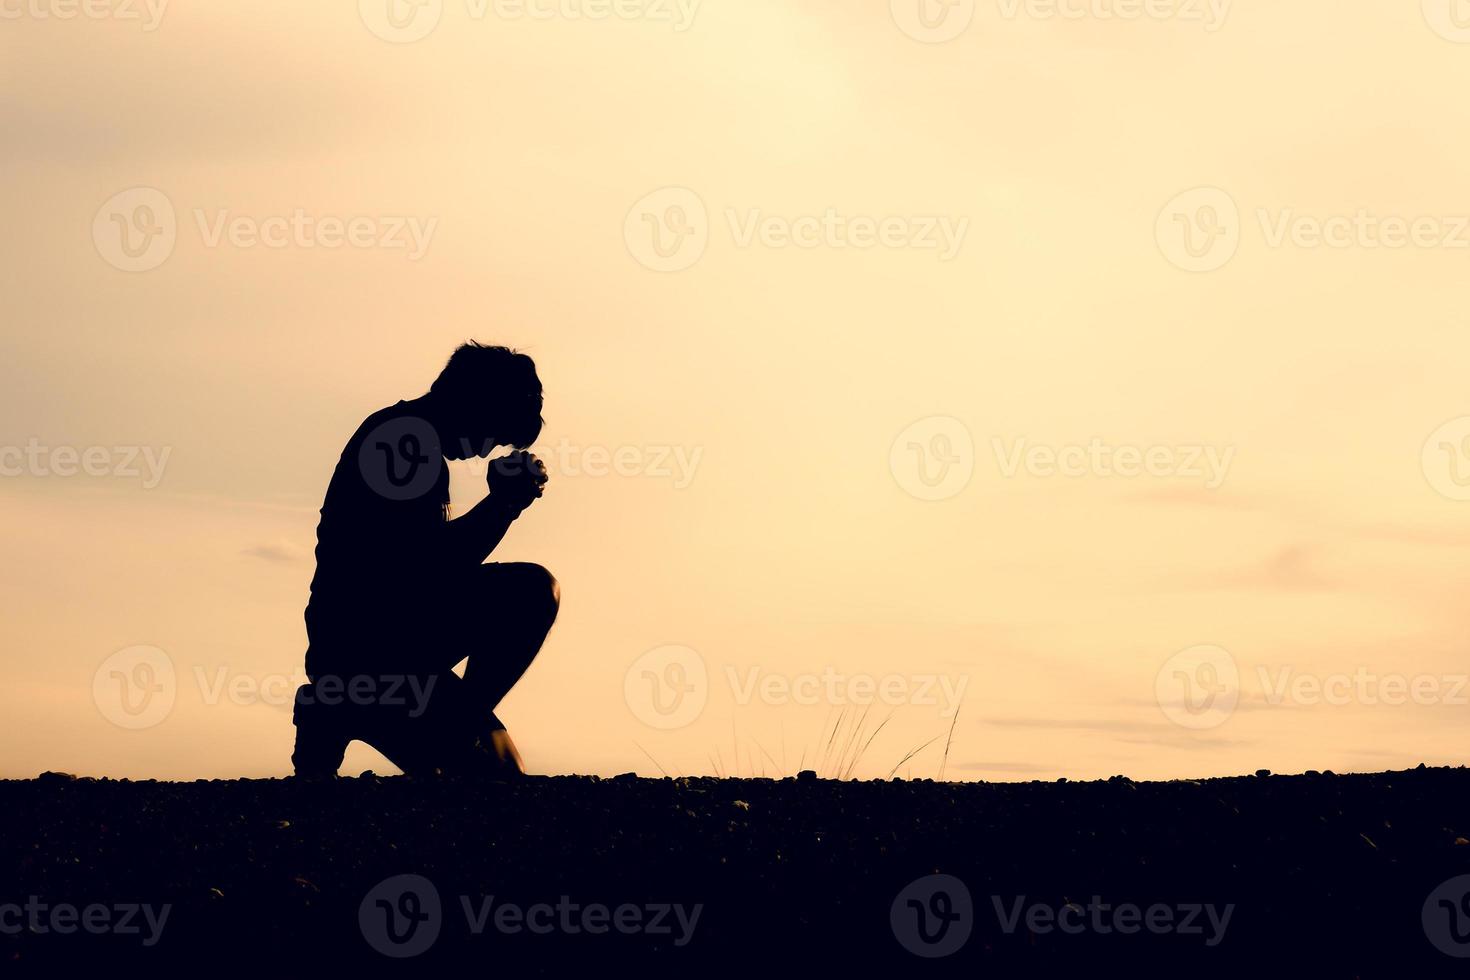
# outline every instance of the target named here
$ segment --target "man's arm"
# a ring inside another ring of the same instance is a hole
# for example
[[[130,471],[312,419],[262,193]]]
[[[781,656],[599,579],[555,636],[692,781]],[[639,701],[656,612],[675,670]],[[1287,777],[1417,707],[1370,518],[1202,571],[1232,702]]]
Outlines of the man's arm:
[[[461,517],[444,524],[445,543],[443,549],[445,561],[456,566],[481,564],[499,544],[510,526],[530,504],[542,495],[547,479],[546,467],[538,458],[528,452],[518,451],[491,462],[487,475],[488,495]]]
[[[444,544],[442,551],[446,563],[453,566],[476,565],[484,562],[499,544],[514,521],[521,513],[520,509],[509,507],[493,495],[482,500],[462,516],[448,522],[443,526]]]

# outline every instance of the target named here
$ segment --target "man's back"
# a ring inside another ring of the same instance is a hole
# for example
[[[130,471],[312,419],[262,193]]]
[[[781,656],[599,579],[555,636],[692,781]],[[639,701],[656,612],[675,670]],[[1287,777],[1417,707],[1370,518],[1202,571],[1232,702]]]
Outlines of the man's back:
[[[324,651],[361,641],[364,625],[400,613],[410,615],[420,600],[430,597],[440,564],[434,554],[437,533],[447,519],[449,505],[448,472],[430,424],[406,411],[404,401],[369,416],[345,446],[326,492],[317,529],[316,568],[306,615],[313,651],[319,656],[308,655],[308,673]]]

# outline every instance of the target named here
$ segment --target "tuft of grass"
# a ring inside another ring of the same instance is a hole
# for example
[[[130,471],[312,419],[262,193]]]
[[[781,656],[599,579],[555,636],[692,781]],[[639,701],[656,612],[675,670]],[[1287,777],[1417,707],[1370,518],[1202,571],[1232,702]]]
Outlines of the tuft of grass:
[[[643,753],[659,770],[665,778],[669,778],[669,774],[665,768],[641,744],[636,741],[634,743]]]
[[[845,705],[837,709],[829,706],[826,716],[817,731],[814,744],[803,744],[795,772],[805,771],[809,755],[814,761],[811,767],[822,778],[845,781],[854,779],[858,767],[879,736],[898,713],[896,708],[870,728],[873,704],[869,704],[858,710],[855,706]],[[717,778],[764,778],[772,771],[785,778],[793,773],[786,767],[786,742],[783,719],[781,730],[780,761],[756,738],[741,739],[736,722],[731,719],[732,763],[727,767],[721,746],[714,746],[712,755],[707,756],[711,770]],[[902,768],[906,778],[912,778],[912,761],[932,745],[944,739],[937,777],[943,781],[957,728],[961,706],[957,708],[945,733],[928,739],[904,753],[885,778],[892,780]],[[666,777],[668,772],[641,744],[639,748]]]
[[[937,735],[913,749],[903,756],[890,772],[887,778],[892,779],[896,773],[898,769],[907,763],[915,756],[931,745],[938,741],[939,737]]]
[[[958,719],[960,711],[960,707],[957,707],[946,739],[944,751],[939,772],[938,779],[942,782],[953,739],[954,732]]]

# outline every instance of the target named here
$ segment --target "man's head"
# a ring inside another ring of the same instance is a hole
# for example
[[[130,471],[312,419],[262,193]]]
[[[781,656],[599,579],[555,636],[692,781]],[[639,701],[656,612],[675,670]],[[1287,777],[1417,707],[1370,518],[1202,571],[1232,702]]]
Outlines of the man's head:
[[[457,348],[429,391],[435,406],[433,423],[439,431],[443,454],[452,460],[487,455],[497,446],[506,445],[523,448],[536,441],[542,426],[542,387],[531,358],[502,346],[485,346],[472,341]]]

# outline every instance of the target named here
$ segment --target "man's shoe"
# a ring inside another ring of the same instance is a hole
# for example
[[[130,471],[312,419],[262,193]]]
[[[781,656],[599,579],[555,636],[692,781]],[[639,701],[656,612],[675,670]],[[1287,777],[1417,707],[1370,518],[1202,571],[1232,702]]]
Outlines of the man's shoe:
[[[525,776],[524,764],[516,747],[504,726],[493,713],[475,735],[470,755],[472,760],[470,770],[474,775],[497,779],[514,779]]]
[[[350,739],[335,723],[340,719],[330,706],[320,703],[312,684],[304,684],[296,692],[293,720],[297,730],[292,762],[297,777],[335,777],[343,762],[346,749]]]

